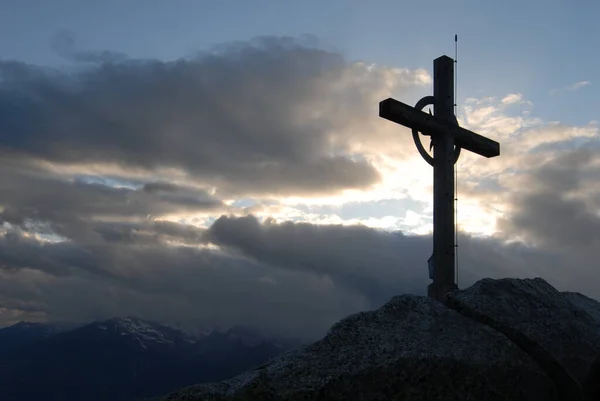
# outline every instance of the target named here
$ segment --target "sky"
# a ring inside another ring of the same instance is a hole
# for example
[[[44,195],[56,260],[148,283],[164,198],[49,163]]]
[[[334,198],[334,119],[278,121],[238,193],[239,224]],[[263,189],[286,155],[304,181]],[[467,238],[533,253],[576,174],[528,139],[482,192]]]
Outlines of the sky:
[[[0,11],[0,327],[20,321],[87,321],[127,315],[190,326],[255,326],[266,333],[314,339],[324,334],[333,323],[352,313],[376,308],[401,293],[426,294],[427,262],[432,250],[432,169],[417,153],[409,130],[378,117],[378,102],[391,96],[410,105],[432,93],[432,60],[442,55],[455,56],[454,35],[458,35],[457,80],[457,118],[460,125],[501,143],[501,156],[489,159],[464,151],[457,164],[458,200],[459,288],[465,288],[484,277],[542,277],[561,291],[576,291],[600,300],[600,271],[595,250],[600,248],[600,141],[597,55],[592,51],[600,45],[600,29],[594,20],[600,5],[591,1],[482,2],[478,1],[288,1],[66,1],[1,0]]]

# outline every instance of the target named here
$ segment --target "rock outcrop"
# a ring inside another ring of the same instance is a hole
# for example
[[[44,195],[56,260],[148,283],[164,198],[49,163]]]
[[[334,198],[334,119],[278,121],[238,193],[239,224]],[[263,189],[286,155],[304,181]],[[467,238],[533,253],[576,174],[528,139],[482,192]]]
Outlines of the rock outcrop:
[[[162,398],[161,401],[330,400],[393,400],[410,401],[433,400],[523,400],[534,401],[593,400],[597,393],[600,353],[600,303],[580,294],[559,292],[542,279],[484,279],[465,290],[455,291],[448,295],[445,305],[429,298],[410,295],[396,296],[379,310],[355,314],[335,324],[322,340],[274,359],[246,373],[224,382],[199,385],[182,389]]]
[[[507,336],[510,340],[528,353],[544,370],[554,382],[562,400],[581,400],[580,384],[585,380],[597,355],[600,355],[600,321],[577,305],[587,302],[581,294],[563,294],[555,289],[541,278],[529,280],[504,279],[500,280],[483,279],[464,291],[458,291],[448,294],[446,304],[463,315],[490,327]],[[590,305],[595,301],[588,298]]]

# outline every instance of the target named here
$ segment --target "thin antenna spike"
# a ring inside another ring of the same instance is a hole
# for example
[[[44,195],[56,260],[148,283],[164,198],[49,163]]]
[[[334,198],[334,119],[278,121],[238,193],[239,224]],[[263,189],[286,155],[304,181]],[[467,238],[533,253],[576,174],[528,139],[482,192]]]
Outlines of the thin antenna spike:
[[[458,167],[456,162],[454,165],[455,178],[454,182],[455,182],[455,221],[455,267],[456,283],[458,287],[459,281],[459,265],[458,242]],[[455,65],[454,72],[454,113],[456,118],[457,114],[457,34],[455,34],[455,56],[454,61]]]
[[[454,89],[454,98],[455,114],[456,116],[457,106],[457,34],[455,34],[455,56],[454,60],[455,66],[454,73],[455,77],[454,81],[455,85]]]

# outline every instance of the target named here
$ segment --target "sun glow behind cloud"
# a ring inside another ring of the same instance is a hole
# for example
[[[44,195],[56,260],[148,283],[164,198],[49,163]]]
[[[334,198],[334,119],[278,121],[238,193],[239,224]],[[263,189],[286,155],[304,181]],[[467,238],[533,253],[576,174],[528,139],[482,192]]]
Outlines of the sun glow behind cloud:
[[[509,94],[500,98],[469,99],[461,111],[459,120],[469,128],[501,143],[501,155],[495,159],[487,159],[464,151],[457,165],[458,190],[457,221],[459,230],[474,235],[493,236],[499,234],[496,222],[510,212],[506,204],[509,191],[519,191],[519,181],[508,179],[512,175],[525,173],[536,165],[527,162],[531,157],[530,152],[547,144],[581,141],[599,136],[598,126],[592,122],[586,127],[567,127],[554,122],[547,123],[527,113],[533,105],[520,94]],[[431,233],[433,212],[432,169],[421,159],[411,139],[403,138],[398,141],[405,147],[409,147],[412,154],[407,153],[397,159],[383,154],[373,162],[382,175],[381,182],[373,189],[361,191],[348,191],[336,196],[317,198],[292,197],[279,200],[277,205],[262,211],[267,215],[283,220],[306,221],[316,224],[362,224],[370,227],[388,230],[400,230],[413,234]],[[418,210],[408,210],[402,215],[391,213],[378,218],[366,216],[360,218],[344,219],[335,213],[324,215],[301,212],[293,206],[301,204],[311,207],[330,205],[340,208],[345,204],[357,202],[366,204],[387,199],[404,199],[408,197],[421,202],[426,206]],[[406,129],[398,127],[398,137],[411,135]],[[554,156],[542,152],[541,157],[550,160]],[[382,120],[380,129],[386,129]]]
[[[408,128],[393,126],[375,116],[368,126],[374,128],[373,137],[380,137],[387,141],[392,134],[398,140],[389,153],[370,153],[369,146],[356,147],[354,151],[361,150],[365,158],[370,159],[381,175],[381,181],[367,190],[345,190],[335,195],[321,196],[270,196],[266,198],[231,198],[223,201],[224,205],[217,213],[236,215],[253,214],[262,220],[273,218],[279,221],[308,222],[314,224],[364,225],[370,227],[390,231],[400,230],[408,234],[428,234],[432,232],[433,204],[433,170],[418,154]],[[524,100],[520,94],[509,94],[501,98],[468,99],[459,116],[459,121],[467,127],[501,142],[501,158],[506,158],[505,151],[512,160],[523,158],[514,154],[513,147],[517,139],[524,151],[546,143],[562,140],[597,136],[598,128],[592,124],[587,127],[563,127],[555,123],[545,124],[540,120],[533,117],[525,117],[517,112],[517,116],[507,114],[506,107],[526,109],[532,106],[531,102]],[[501,161],[486,159],[463,151],[457,166],[458,189],[457,222],[459,230],[475,235],[491,236],[497,233],[496,220],[504,215],[505,209],[500,195],[492,205],[487,197],[481,198],[477,192],[481,190],[479,180],[487,176],[500,173],[507,165]],[[126,170],[110,165],[74,165],[70,167],[46,165],[52,171],[69,176],[88,174],[98,183],[103,180],[105,185],[115,188],[135,187],[135,185],[116,182],[112,177],[127,173],[129,180],[140,180],[149,179],[144,171]],[[343,217],[336,211],[349,204],[368,204],[392,199],[401,201],[408,199],[420,202],[422,206],[418,209],[407,209],[400,215],[391,209],[387,213],[385,204],[381,204],[381,215],[377,217],[369,216],[367,211],[363,216]],[[151,217],[157,221],[166,221],[185,224],[199,228],[207,228],[216,220],[215,210],[193,213],[177,212]],[[180,185],[190,184],[185,173],[172,169],[164,169],[156,175],[164,180]],[[428,148],[428,137],[421,136],[424,146]],[[325,206],[329,208],[328,212],[312,211]],[[245,199],[249,206],[238,206]],[[383,148],[375,147],[378,152]]]

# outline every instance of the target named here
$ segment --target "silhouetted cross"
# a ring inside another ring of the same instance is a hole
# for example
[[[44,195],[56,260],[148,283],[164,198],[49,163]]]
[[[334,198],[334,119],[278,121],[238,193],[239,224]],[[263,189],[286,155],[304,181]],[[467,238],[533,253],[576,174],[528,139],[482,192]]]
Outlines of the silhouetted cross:
[[[454,60],[446,56],[442,56],[434,60],[434,95],[422,98],[414,108],[391,98],[382,101],[379,105],[379,116],[412,129],[413,138],[420,154],[434,169],[434,221],[432,266],[429,277],[434,281],[428,287],[428,296],[443,301],[447,293],[458,288],[455,279],[455,236],[454,203],[455,199],[453,167],[459,157],[461,148],[465,149],[489,158],[500,155],[499,143],[460,127],[453,112],[454,104]],[[424,148],[419,138],[419,132],[431,136],[433,148],[433,157],[430,156]],[[434,107],[434,115],[428,114],[421,110],[431,103]]]

